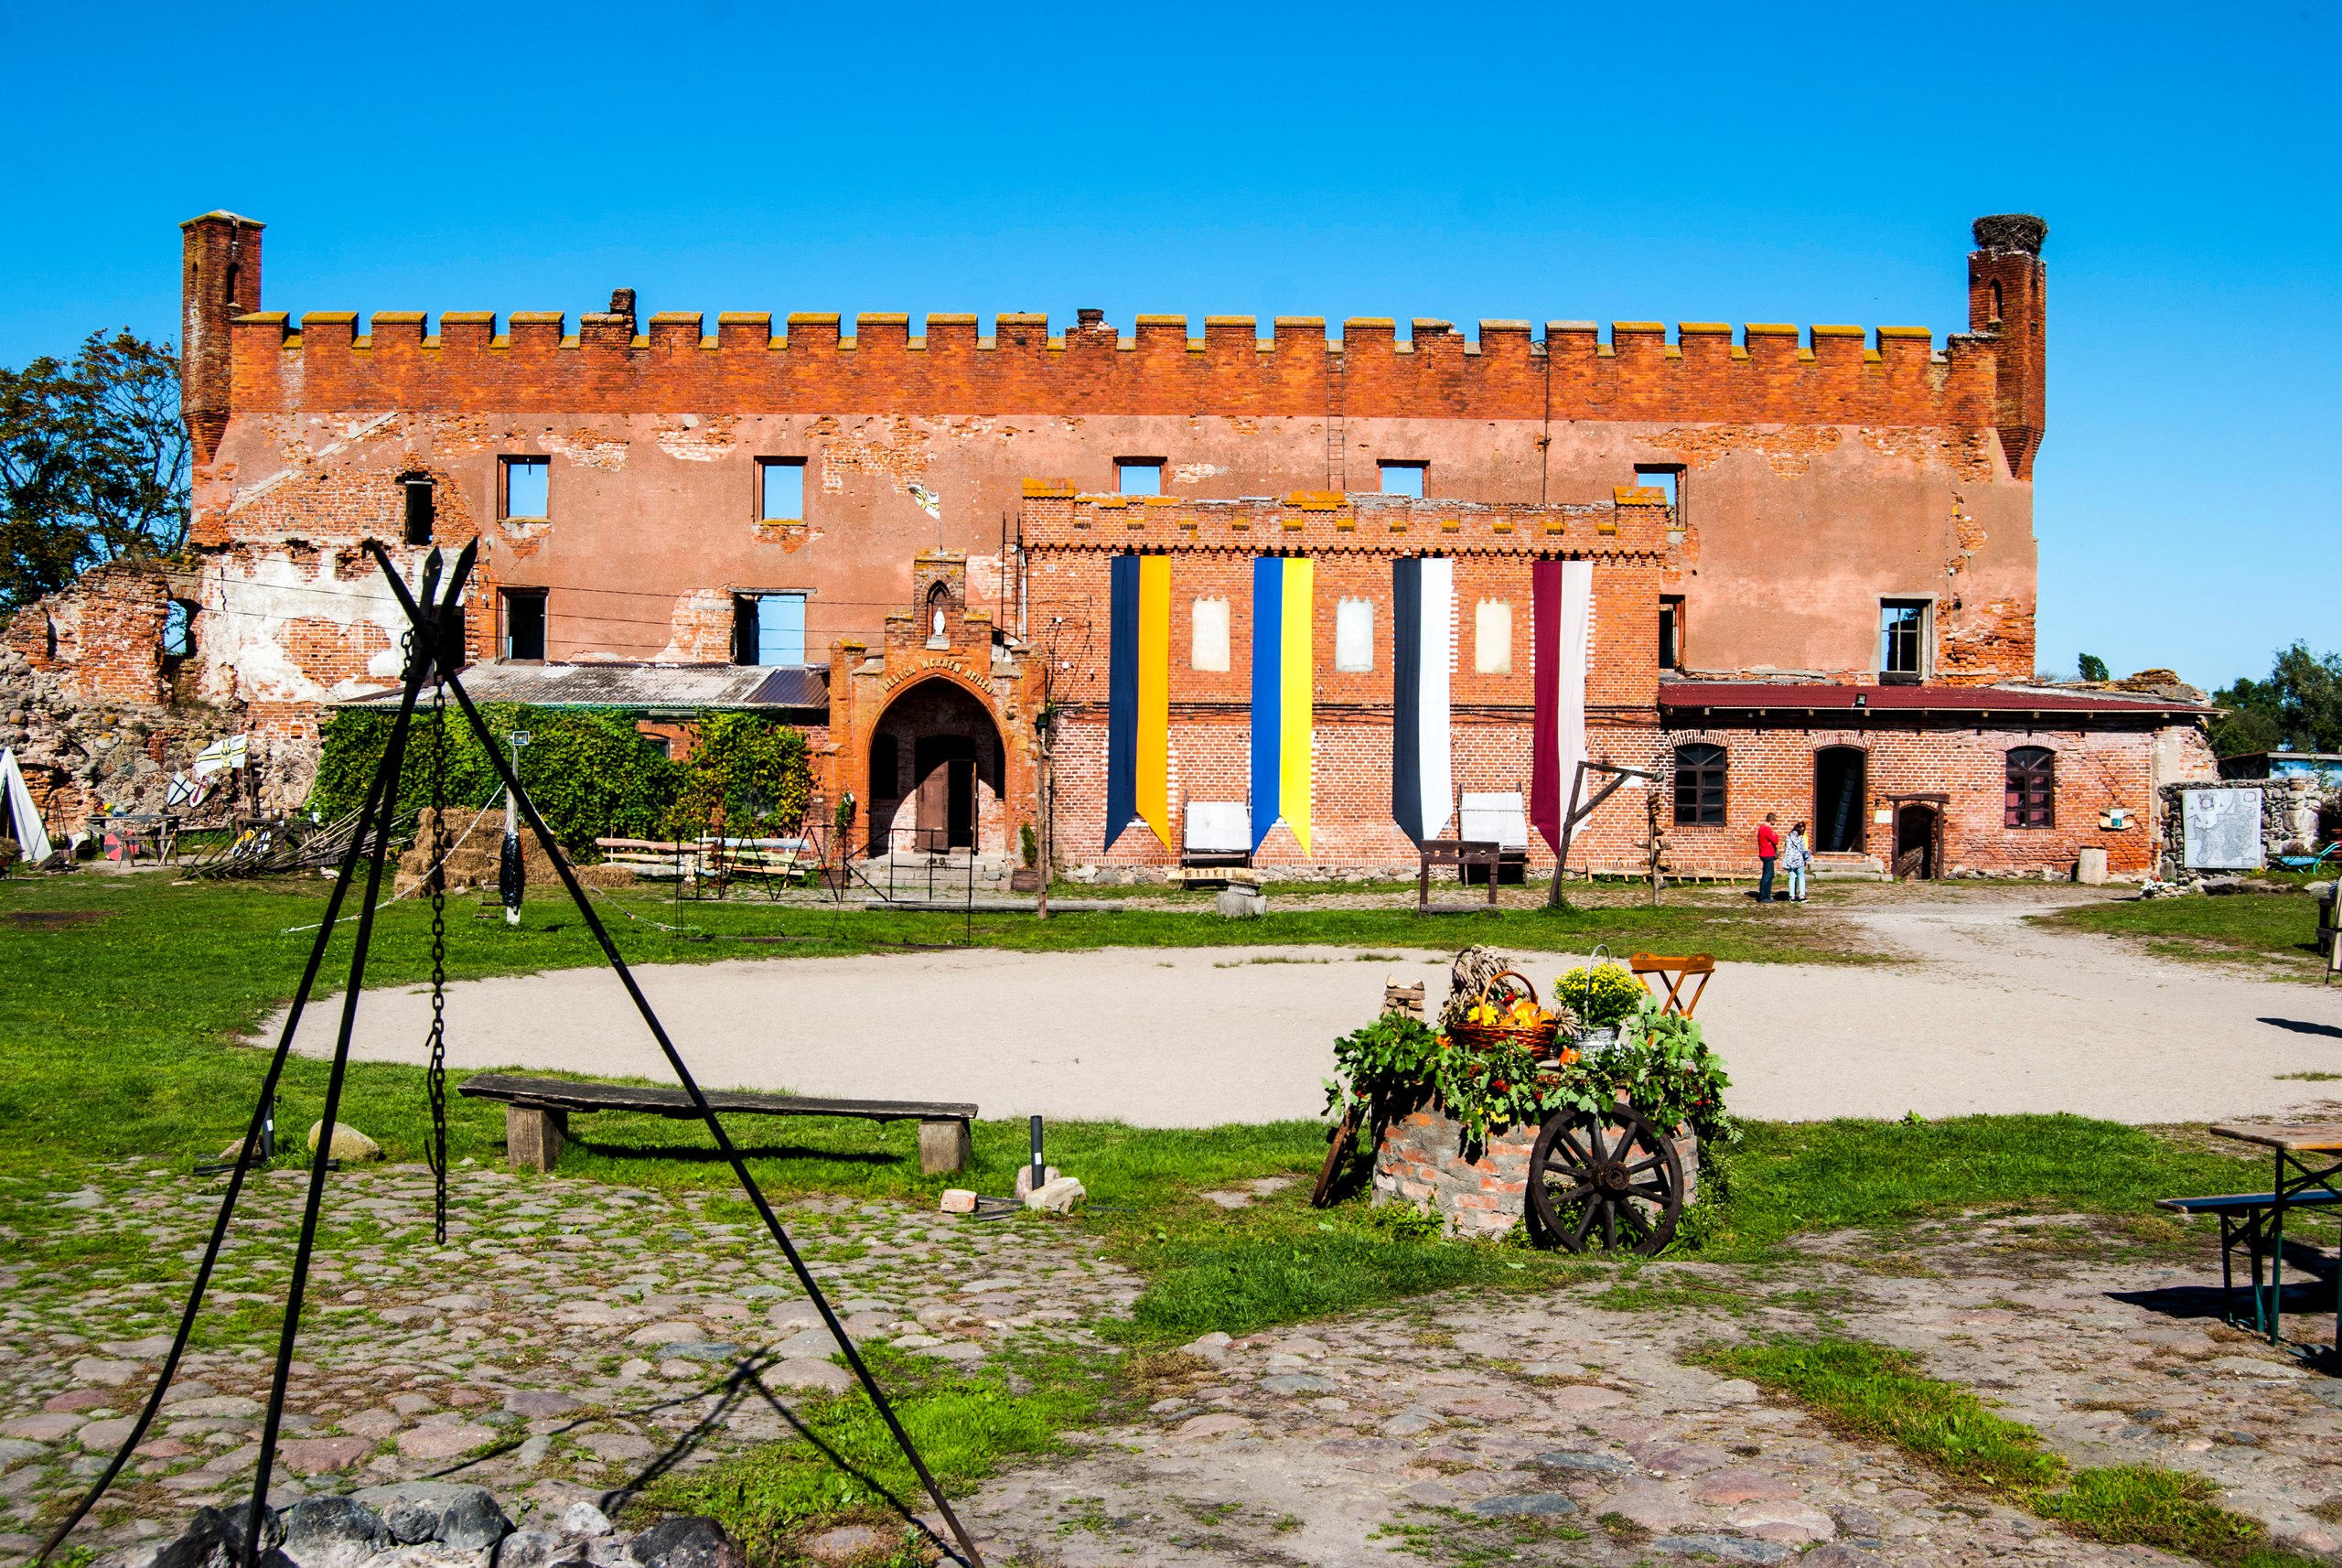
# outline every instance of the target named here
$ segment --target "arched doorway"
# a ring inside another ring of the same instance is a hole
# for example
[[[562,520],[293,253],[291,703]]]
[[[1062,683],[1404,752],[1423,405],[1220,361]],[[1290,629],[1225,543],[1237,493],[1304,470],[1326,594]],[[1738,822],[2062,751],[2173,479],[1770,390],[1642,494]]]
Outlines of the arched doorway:
[[[953,681],[934,677],[908,687],[888,705],[872,734],[870,753],[869,853],[995,853],[1004,845],[1004,749],[996,725],[986,705]]]
[[[1933,879],[1938,874],[1939,844],[1941,816],[1938,807],[1931,803],[1909,802],[1899,805],[1895,813],[1895,850],[1892,871],[1897,879],[1910,878]]]
[[[1815,753],[1812,848],[1819,853],[1863,853],[1865,841],[1864,827],[1866,755],[1859,746],[1836,746],[1821,748]]]

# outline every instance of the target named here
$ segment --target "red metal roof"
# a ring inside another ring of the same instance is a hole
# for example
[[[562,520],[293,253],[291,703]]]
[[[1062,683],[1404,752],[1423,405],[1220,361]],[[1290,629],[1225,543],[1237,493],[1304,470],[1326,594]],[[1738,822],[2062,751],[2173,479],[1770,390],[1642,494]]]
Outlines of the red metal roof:
[[[1820,683],[1739,682],[1661,682],[1658,700],[1660,707],[1759,711],[1833,711],[1918,712],[2016,714],[2057,714],[2141,716],[2162,714],[2208,714],[2218,711],[2210,706],[2149,695],[1944,685],[1841,685]]]

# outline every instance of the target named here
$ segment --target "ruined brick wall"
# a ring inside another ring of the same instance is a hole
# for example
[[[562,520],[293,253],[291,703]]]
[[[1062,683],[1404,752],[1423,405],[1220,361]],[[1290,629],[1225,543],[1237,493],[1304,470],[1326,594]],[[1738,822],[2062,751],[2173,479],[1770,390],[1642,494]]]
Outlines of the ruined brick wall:
[[[1117,457],[1156,457],[1172,495],[1220,499],[1309,489],[1373,491],[1380,461],[1425,464],[1429,494],[1467,502],[1599,505],[1645,465],[1682,470],[1669,591],[1685,596],[1685,658],[1692,671],[1857,677],[1876,668],[1878,599],[1923,596],[1934,604],[1940,678],[1980,682],[2030,674],[2035,573],[2028,463],[2039,437],[2039,259],[1980,227],[1967,333],[1941,340],[1923,328],[1620,323],[1482,321],[1474,338],[1438,320],[1351,319],[1330,339],[1323,319],[1225,317],[1140,317],[1127,336],[1101,320],[1057,332],[1041,315],[928,316],[915,336],[909,316],[798,314],[652,317],[544,313],[419,312],[262,314],[257,224],[212,214],[188,226],[189,344],[206,334],[188,410],[199,440],[196,539],[207,552],[250,546],[276,600],[288,542],[345,553],[358,525],[395,537],[391,482],[407,467],[439,478],[448,538],[484,542],[475,646],[494,647],[499,585],[547,590],[552,658],[706,658],[718,630],[703,609],[736,592],[805,592],[810,643],[879,639],[917,551],[944,547],[968,555],[973,592],[1012,629],[1014,524],[1024,478],[1060,475],[1086,490],[1112,488]],[[254,651],[239,674],[284,722],[349,678],[345,658],[312,674]],[[500,459],[549,457],[552,501],[543,521],[502,516]],[[757,458],[803,462],[804,517],[768,521],[757,510]],[[321,617],[345,628],[381,616],[364,609]],[[1978,314],[1998,283],[2005,317]],[[253,626],[286,612],[266,601]]]
[[[51,837],[60,845],[102,807],[137,811],[161,810],[171,774],[188,768],[197,752],[236,727],[236,716],[209,704],[180,700],[172,689],[176,671],[161,652],[164,621],[172,598],[188,589],[183,575],[148,563],[117,563],[91,570],[68,588],[19,608],[0,630],[0,745],[13,748]],[[193,629],[199,644],[207,628],[199,615]]]

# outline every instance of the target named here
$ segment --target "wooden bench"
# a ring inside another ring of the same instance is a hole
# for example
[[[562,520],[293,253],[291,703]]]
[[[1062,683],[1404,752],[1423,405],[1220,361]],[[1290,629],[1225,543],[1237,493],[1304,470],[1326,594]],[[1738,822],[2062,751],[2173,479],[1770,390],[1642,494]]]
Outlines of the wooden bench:
[[[2261,1265],[2271,1240],[2266,1219],[2278,1201],[2274,1192],[2157,1199],[2156,1208],[2185,1215],[2210,1214],[2219,1220],[2222,1262],[2224,1320],[2235,1326],[2266,1334],[2273,1327],[2275,1304],[2265,1299]],[[2233,1250],[2241,1244],[2249,1252],[2252,1312],[2250,1319],[2236,1311]],[[2285,1195],[2284,1208],[2324,1208],[2342,1204],[2342,1194],[2321,1187]]]
[[[676,1119],[698,1119],[700,1113],[683,1090],[480,1073],[462,1082],[457,1091],[464,1096],[502,1102],[507,1106],[508,1157],[516,1167],[548,1173],[558,1164],[571,1115],[604,1112],[630,1112]],[[979,1112],[975,1104],[901,1101],[831,1100],[735,1091],[705,1091],[709,1105],[721,1113],[844,1117],[886,1122],[913,1119],[920,1123],[919,1145],[922,1172],[930,1175],[960,1171],[972,1158],[971,1124]]]

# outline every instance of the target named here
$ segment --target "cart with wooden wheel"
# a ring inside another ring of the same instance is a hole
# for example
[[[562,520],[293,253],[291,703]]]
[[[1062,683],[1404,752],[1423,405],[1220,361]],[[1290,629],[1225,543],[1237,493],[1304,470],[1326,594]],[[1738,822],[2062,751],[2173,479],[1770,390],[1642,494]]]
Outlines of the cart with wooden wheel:
[[[1686,1176],[1674,1140],[1628,1103],[1622,1101],[1598,1112],[1566,1108],[1547,1119],[1533,1144],[1529,1167],[1527,1197],[1535,1231],[1571,1251],[1627,1250],[1642,1255],[1657,1254],[1673,1239],[1682,1208]]]

